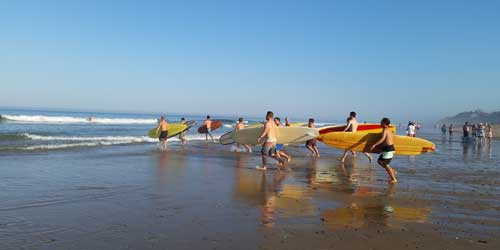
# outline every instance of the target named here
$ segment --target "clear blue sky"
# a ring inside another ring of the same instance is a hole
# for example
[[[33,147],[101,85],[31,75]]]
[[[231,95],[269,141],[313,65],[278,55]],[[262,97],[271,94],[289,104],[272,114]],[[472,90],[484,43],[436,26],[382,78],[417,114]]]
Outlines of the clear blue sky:
[[[466,110],[481,108],[486,111],[500,110],[500,1],[332,1],[88,1],[0,1],[0,79],[2,95],[0,106],[43,107],[125,111],[259,115],[270,109],[285,116],[341,119],[351,110],[357,110],[362,120],[377,120],[383,115],[398,120],[409,120],[438,118]]]

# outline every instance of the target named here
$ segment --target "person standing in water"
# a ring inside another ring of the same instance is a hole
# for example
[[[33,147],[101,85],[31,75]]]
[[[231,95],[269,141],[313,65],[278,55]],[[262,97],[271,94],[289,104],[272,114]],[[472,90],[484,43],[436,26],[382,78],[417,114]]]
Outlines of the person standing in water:
[[[187,142],[187,141],[185,137],[186,135],[186,131],[184,131],[179,134],[179,138],[181,141],[184,146]],[[182,117],[180,121],[180,124],[186,124],[186,121],[184,117]]]
[[[310,150],[313,156],[313,157],[317,157],[319,158],[320,156],[317,145],[317,142],[315,138],[313,139],[309,139],[311,140],[306,141],[306,148]],[[311,128],[315,128],[314,122],[315,122],[313,118],[310,118],[308,122],[308,127]]]
[[[356,112],[352,111],[347,119],[347,125],[345,129],[342,131],[347,132],[357,132],[358,124],[356,118]],[[348,150],[344,150],[342,157],[336,159],[344,163],[347,156]],[[372,159],[371,155],[365,152],[362,153],[368,158],[368,159],[371,164]],[[354,151],[350,151],[353,157],[356,157],[356,153]]]
[[[464,139],[468,139],[469,137],[469,126],[468,122],[465,122],[464,126],[463,124],[463,137]]]
[[[382,152],[379,157],[377,163],[385,169],[389,176],[389,183],[396,183],[397,181],[395,174],[395,172],[390,165],[392,159],[395,151],[394,142],[394,138],[392,133],[389,128],[390,122],[389,118],[383,118],[381,121],[381,126],[384,128],[381,134],[381,138],[375,143],[370,148],[372,152],[378,145],[382,145]]]
[[[448,129],[449,131],[449,132],[450,137],[453,133],[453,124],[450,124]]]
[[[276,153],[277,135],[277,127],[273,120],[274,115],[272,111],[268,111],[266,115],[266,121],[264,126],[264,130],[256,141],[260,143],[265,137],[264,143],[262,147],[261,153],[262,161],[262,166],[257,168],[262,170],[266,170],[267,161],[266,157],[269,156],[275,159],[279,162],[279,167],[284,167],[284,161],[279,158]]]
[[[159,140],[162,144],[162,147],[165,151],[167,148],[168,128],[168,124],[165,117],[163,116],[161,116],[159,125],[158,126],[156,130],[156,134],[160,133],[159,134]]]
[[[206,137],[206,141],[208,144],[208,137],[210,136],[212,142],[215,143],[214,139],[211,132],[211,127],[212,123],[210,115],[207,115],[206,119],[203,124],[207,129]]]
[[[441,128],[442,134],[445,135],[447,130],[447,128],[446,124],[443,124]]]
[[[485,131],[486,129],[484,125],[482,124],[484,123],[479,123],[477,130],[478,130],[478,137],[480,140],[480,142],[484,142],[485,141],[486,131]]]
[[[489,143],[491,143],[493,139],[493,129],[490,123],[489,125],[488,123],[487,128],[487,136]]]
[[[407,136],[412,137],[416,137],[416,128],[413,122],[410,121],[408,124],[407,131]]]
[[[475,138],[477,137],[477,128],[475,123],[473,123],[472,127],[471,131],[472,129],[472,137]]]
[[[240,117],[238,120],[238,121],[235,127],[235,131],[237,131],[241,129],[245,128],[245,127],[244,123],[243,118]],[[245,144],[242,145],[247,149],[248,152],[252,152],[252,150],[250,146]],[[238,151],[240,147],[240,146],[241,145],[237,143],[236,146],[237,144]]]
[[[278,158],[284,157],[289,163],[291,160],[291,156],[290,156],[283,151],[283,144],[276,144],[276,153]],[[277,127],[280,127],[281,125],[281,121],[279,117],[274,118],[274,120]]]

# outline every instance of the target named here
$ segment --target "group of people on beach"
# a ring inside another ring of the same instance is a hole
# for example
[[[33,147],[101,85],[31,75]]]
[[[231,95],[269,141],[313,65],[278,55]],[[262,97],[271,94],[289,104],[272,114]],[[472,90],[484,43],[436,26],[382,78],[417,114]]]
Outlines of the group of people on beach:
[[[481,122],[477,123],[473,123],[465,122],[462,128],[464,142],[472,139],[476,140],[477,138],[480,142],[484,142],[487,138],[490,143],[493,138],[493,128],[491,124]],[[452,123],[448,126],[444,123],[441,127],[442,134],[446,134],[447,130],[450,136],[451,136],[455,130]]]
[[[262,165],[257,167],[259,170],[267,170],[267,157],[275,159],[278,163],[278,170],[284,169],[289,170],[287,165],[291,160],[291,156],[284,151],[284,145],[278,143],[277,138],[277,128],[282,125],[280,117],[275,117],[272,111],[266,112],[266,119],[263,131],[258,138],[257,142],[262,143],[261,154]],[[371,146],[371,150],[378,146],[382,146],[382,152],[378,160],[379,165],[383,167],[390,177],[389,181],[393,183],[397,182],[395,172],[390,165],[392,159],[395,151],[394,145],[393,132],[389,129],[390,121],[388,118],[383,118],[380,123],[382,129],[381,138],[375,144]],[[166,148],[168,135],[168,123],[163,115],[157,128],[157,135],[159,132],[159,139],[162,143],[164,149]],[[356,112],[350,112],[344,132],[356,132],[358,127],[358,123],[356,119]],[[311,139],[306,142],[305,146],[311,153],[313,157],[320,157],[316,139]],[[207,129],[206,136],[206,142],[210,136],[212,142],[215,142],[211,132],[212,121],[208,115],[203,124]],[[237,131],[245,128],[244,119],[239,117],[234,129]],[[349,152],[355,157],[357,153],[346,149],[338,160],[344,162]],[[310,128],[315,128],[315,120],[310,118],[307,125]],[[179,137],[184,145],[186,142],[184,133],[181,133]],[[249,145],[243,145],[249,153],[253,151]],[[363,152],[371,163],[372,157],[369,153]],[[287,117],[284,126],[291,126]],[[186,123],[184,118],[181,118],[181,125]]]

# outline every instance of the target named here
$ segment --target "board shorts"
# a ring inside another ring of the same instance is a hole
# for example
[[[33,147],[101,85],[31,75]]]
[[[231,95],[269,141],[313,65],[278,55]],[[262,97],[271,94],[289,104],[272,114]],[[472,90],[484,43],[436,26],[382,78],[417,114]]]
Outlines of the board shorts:
[[[281,151],[283,147],[283,144],[276,144],[276,151]]]
[[[211,136],[212,136],[211,132],[212,132],[211,128],[207,127],[207,134]]]
[[[382,152],[379,157],[378,160],[378,161],[383,163],[385,165],[391,164],[390,163],[393,157],[395,150],[394,145],[387,145],[382,148]]]
[[[316,139],[311,139],[306,141],[306,146],[309,146],[316,147],[317,145]]]
[[[183,140],[184,138],[185,140],[185,136],[186,132],[181,132],[179,135],[179,139]]]
[[[168,130],[164,130],[166,131],[161,131],[159,136],[159,140],[162,141],[167,139],[168,137]]]
[[[262,145],[261,153],[264,155],[273,156],[277,151],[277,147],[276,143],[264,143],[263,147]]]

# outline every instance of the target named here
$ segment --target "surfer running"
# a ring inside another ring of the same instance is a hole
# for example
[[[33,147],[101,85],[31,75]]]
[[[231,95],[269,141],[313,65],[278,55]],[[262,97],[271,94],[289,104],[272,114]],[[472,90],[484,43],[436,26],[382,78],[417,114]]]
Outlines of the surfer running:
[[[214,139],[211,133],[211,127],[212,123],[211,118],[208,114],[206,118],[206,119],[203,124],[205,127],[206,125],[207,130],[206,137],[206,141],[208,144],[208,137],[209,135],[213,143],[215,143]]]
[[[320,157],[319,150],[318,152],[317,142],[315,138],[313,139],[309,139],[311,140],[306,141],[306,148],[310,150],[312,154],[313,157]],[[308,127],[311,128],[315,128],[314,122],[316,121],[312,118],[310,118],[308,122]]]
[[[235,131],[237,131],[241,129],[245,128],[244,121],[243,123],[243,118],[240,117],[238,120],[238,122],[235,127]],[[243,145],[247,150],[248,152],[252,152],[252,150],[250,146],[246,144],[243,144]],[[241,144],[237,144],[237,147],[239,151],[240,145]]]
[[[382,152],[379,157],[378,160],[379,165],[383,167],[387,172],[390,178],[389,181],[391,183],[396,183],[397,181],[395,174],[395,171],[391,168],[390,163],[393,157],[395,149],[394,146],[394,140],[393,135],[390,129],[388,128],[390,124],[390,120],[387,118],[383,118],[381,121],[381,125],[383,129],[381,138],[374,144],[370,148],[372,152],[378,145],[382,145]]]
[[[164,116],[161,116],[159,125],[158,126],[156,130],[156,134],[160,133],[159,137],[159,141],[162,142],[162,146],[165,151],[167,147],[168,128],[168,125],[166,120]]]
[[[262,166],[257,168],[262,170],[266,170],[267,161],[266,157],[269,156],[275,159],[279,162],[279,167],[284,167],[284,162],[278,157],[276,153],[277,133],[277,127],[273,120],[273,116],[274,116],[272,111],[268,111],[266,115],[266,121],[264,126],[264,130],[260,136],[258,137],[257,142],[260,143],[262,139],[266,138],[262,147],[261,153],[262,161]]]
[[[187,141],[185,137],[186,135],[186,131],[184,131],[179,134],[179,138],[181,141],[184,146],[187,142]],[[185,125],[186,123],[186,121],[184,117],[182,117],[180,121],[180,125],[181,124]]]
[[[291,160],[291,156],[287,155],[283,150],[283,144],[277,144],[276,147],[276,153],[279,158],[283,157],[287,159],[287,162],[290,162]],[[277,127],[281,126],[281,121],[279,117],[274,118],[274,120]]]
[[[353,132],[357,132],[358,124],[356,118],[356,112],[352,111],[347,119],[347,125],[345,129],[342,131],[347,132],[345,131]],[[347,156],[348,150],[344,150],[343,156],[339,158],[337,158],[339,161],[344,162]],[[368,158],[368,159],[371,164],[372,158],[373,157],[369,154],[365,152],[362,153]],[[354,151],[350,151],[353,157],[356,157],[356,153]]]

